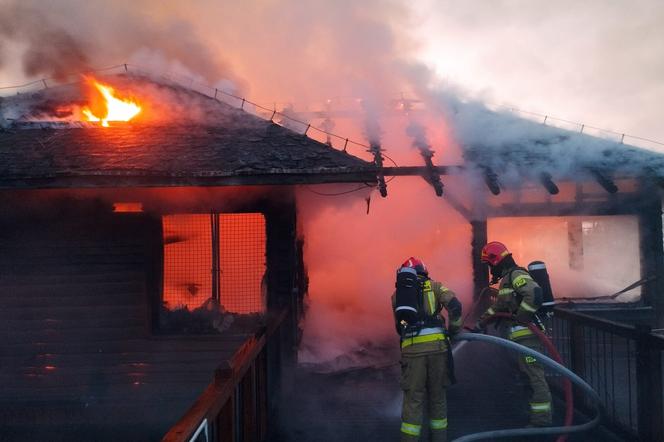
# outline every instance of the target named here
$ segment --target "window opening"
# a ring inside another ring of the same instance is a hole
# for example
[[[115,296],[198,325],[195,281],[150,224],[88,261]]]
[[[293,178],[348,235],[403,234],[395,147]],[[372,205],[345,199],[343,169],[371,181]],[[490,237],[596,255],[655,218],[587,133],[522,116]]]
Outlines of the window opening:
[[[162,313],[160,328],[170,330],[183,329],[190,332],[201,331],[221,331],[230,325],[229,315],[259,314],[265,312],[266,298],[265,275],[266,267],[265,258],[266,242],[265,219],[261,213],[212,213],[208,214],[185,214],[167,215],[162,218],[163,227],[164,261]]]

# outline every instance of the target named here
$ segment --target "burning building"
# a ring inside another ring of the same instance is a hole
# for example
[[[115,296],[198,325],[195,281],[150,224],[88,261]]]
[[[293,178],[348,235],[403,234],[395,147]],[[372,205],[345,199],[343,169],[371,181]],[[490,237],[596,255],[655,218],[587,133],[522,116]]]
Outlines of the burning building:
[[[293,363],[307,281],[298,226],[296,185],[359,182],[393,199],[390,176],[420,175],[418,191],[424,190],[460,247],[446,245],[452,260],[467,266],[455,276],[457,285],[468,279],[475,302],[489,277],[477,258],[484,242],[497,238],[509,243],[519,262],[541,259],[549,264],[558,301],[569,301],[603,315],[630,314],[652,324],[662,320],[662,228],[660,187],[664,169],[660,154],[578,133],[564,131],[445,98],[445,123],[453,128],[460,153],[457,164],[440,165],[418,126],[410,125],[419,166],[394,167],[383,161],[386,149],[373,141],[368,152],[374,157],[368,162],[179,86],[157,84],[143,77],[121,76],[105,81],[86,80],[82,91],[77,84],[4,100],[0,153],[0,198],[5,208],[0,218],[2,309],[7,330],[3,374],[12,386],[2,391],[7,435],[39,437],[53,430],[80,437],[108,438],[159,437],[196,401],[194,407],[167,436],[188,438],[196,427],[217,435],[232,435],[256,427],[259,439],[265,436],[265,413],[250,411],[265,408],[274,387]],[[313,313],[304,323],[309,339],[340,335]],[[387,302],[352,325],[373,329],[376,315],[392,335]],[[389,293],[394,262],[372,268]],[[327,286],[342,315],[357,307]],[[396,217],[380,226],[391,235],[403,220]],[[122,102],[119,115],[108,110],[109,96]],[[328,241],[341,251],[348,245],[332,233]],[[354,276],[343,281],[355,299]],[[325,267],[333,274],[343,262],[338,260]],[[429,231],[418,242],[430,244]],[[367,340],[384,338],[365,333]],[[258,330],[271,330],[271,338]]]
[[[240,110],[174,86],[157,85],[145,79],[121,77],[93,84],[107,104],[88,100],[77,84],[2,101],[5,126],[0,134],[2,217],[1,251],[2,321],[4,325],[2,376],[6,384],[2,397],[2,439],[43,439],[58,433],[75,439],[140,440],[159,439],[182,416],[224,366],[234,370],[239,351],[257,333],[279,318],[279,337],[265,364],[270,367],[293,360],[300,308],[306,284],[297,229],[294,184],[360,182],[370,164]],[[131,114],[114,114],[110,107],[116,96],[131,104],[118,106]],[[94,79],[82,83],[84,93]],[[269,385],[277,383],[270,370]]]

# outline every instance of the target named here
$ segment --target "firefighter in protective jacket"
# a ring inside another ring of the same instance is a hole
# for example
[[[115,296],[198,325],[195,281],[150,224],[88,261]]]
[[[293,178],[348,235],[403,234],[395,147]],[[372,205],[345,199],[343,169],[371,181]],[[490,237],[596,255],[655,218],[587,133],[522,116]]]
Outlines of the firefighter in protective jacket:
[[[418,309],[399,305],[399,285],[397,281],[397,290],[392,296],[392,304],[400,336],[401,354],[401,387],[404,392],[402,412],[401,441],[417,441],[422,431],[424,404],[428,402],[428,415],[432,442],[443,442],[447,440],[447,419],[446,388],[454,377],[451,365],[451,350],[449,350],[449,336],[458,332],[461,326],[462,307],[454,293],[439,282],[430,279],[425,265],[421,260],[412,257],[402,264],[399,271],[413,269],[417,276]],[[417,320],[409,324],[399,318],[399,308],[422,311],[417,312]],[[448,311],[449,327],[445,329],[445,321],[441,314],[443,307]]]
[[[513,315],[514,320],[509,320],[501,322],[501,329],[507,338],[542,353],[542,346],[538,338],[527,326],[536,319],[535,314],[542,303],[542,290],[525,269],[518,267],[505,245],[498,242],[490,242],[483,247],[481,254],[481,261],[489,265],[492,273],[492,284],[500,281],[495,303],[480,317],[481,328],[491,316],[499,312],[506,312]],[[529,406],[530,426],[544,426],[551,425],[552,419],[552,409],[551,396],[542,365],[532,356],[519,355],[518,363],[519,369],[528,379],[531,392]]]

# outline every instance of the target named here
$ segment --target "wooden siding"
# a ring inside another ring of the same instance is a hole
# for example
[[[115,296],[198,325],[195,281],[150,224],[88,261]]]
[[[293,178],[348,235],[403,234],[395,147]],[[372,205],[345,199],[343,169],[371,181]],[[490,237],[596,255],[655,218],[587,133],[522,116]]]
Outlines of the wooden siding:
[[[2,440],[82,439],[91,440],[158,440],[187,409],[213,378],[214,369],[226,362],[246,338],[247,334],[178,337],[153,336],[154,290],[158,288],[161,232],[159,219],[145,214],[115,214],[103,202],[49,201],[40,206],[23,204],[18,199],[14,205],[3,204],[0,220],[0,325],[3,337],[0,347],[0,435]]]

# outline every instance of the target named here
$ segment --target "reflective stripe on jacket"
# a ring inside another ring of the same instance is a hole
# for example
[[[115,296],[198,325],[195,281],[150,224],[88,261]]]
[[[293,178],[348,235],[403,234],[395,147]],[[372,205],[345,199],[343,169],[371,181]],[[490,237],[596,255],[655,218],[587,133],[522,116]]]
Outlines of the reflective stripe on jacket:
[[[422,328],[419,334],[415,333],[411,336],[407,335],[403,337],[401,344],[401,348],[404,348],[414,344],[418,344],[428,342],[441,341],[445,340],[445,333],[441,327],[432,327],[428,328]]]
[[[508,336],[510,340],[514,340],[527,336],[533,335],[533,332],[527,327],[516,325],[518,326],[512,326],[510,329],[509,334]]]
[[[536,312],[539,305],[536,305],[535,290],[540,288],[537,284],[526,270],[519,268],[514,268],[506,271],[503,275],[500,281],[496,299],[493,305],[486,310],[482,317],[484,319],[499,312],[505,312],[511,314],[519,314],[524,313],[532,314]],[[527,328],[524,330],[518,330],[510,331],[508,335],[509,339],[517,339],[532,334]],[[517,325],[514,321],[506,321],[508,326]]]
[[[425,324],[429,326],[421,330],[417,336],[406,337],[402,337],[401,347],[403,354],[423,354],[441,352],[447,349],[444,318],[439,314],[443,308],[447,308],[450,321],[449,326],[454,330],[460,328],[462,320],[461,309],[450,311],[448,305],[456,298],[454,292],[444,286],[440,282],[433,280],[427,279],[422,282],[422,293],[423,297],[422,302],[424,313],[437,319],[443,328],[434,326],[434,324]],[[396,292],[392,294],[392,307],[395,308]],[[425,331],[433,328],[436,331],[430,334]]]

